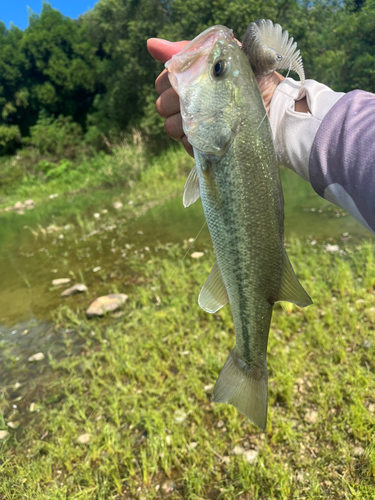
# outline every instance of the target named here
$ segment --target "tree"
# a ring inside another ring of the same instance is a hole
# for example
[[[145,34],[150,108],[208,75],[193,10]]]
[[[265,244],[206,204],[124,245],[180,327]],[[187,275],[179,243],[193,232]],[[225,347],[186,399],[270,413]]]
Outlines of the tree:
[[[7,30],[4,23],[0,23],[0,106],[1,114],[0,125],[19,125],[22,135],[27,135],[30,127],[35,123],[41,110],[45,109],[49,114],[71,116],[76,121],[84,125],[86,116],[99,89],[96,66],[98,59],[95,54],[96,50],[86,35],[83,20],[75,21],[64,16],[44,2],[41,15],[31,14],[28,28],[23,32],[14,26]]]

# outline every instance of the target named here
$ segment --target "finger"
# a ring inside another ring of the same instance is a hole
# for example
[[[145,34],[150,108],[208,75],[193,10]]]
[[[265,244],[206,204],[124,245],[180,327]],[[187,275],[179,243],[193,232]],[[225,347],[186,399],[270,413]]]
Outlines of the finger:
[[[159,95],[161,94],[169,88],[171,87],[170,80],[169,82],[168,74],[167,70],[163,70],[163,71],[157,78],[155,82],[155,88],[157,92]]]
[[[193,149],[189,142],[188,141],[187,137],[184,135],[181,140],[182,143],[185,149],[190,156],[194,157]]]
[[[177,113],[171,116],[170,116],[165,120],[164,127],[167,133],[171,138],[175,140],[180,141],[184,135],[184,133],[182,125],[182,118],[180,113]]]
[[[262,96],[266,110],[268,111],[274,93],[276,89],[279,84],[284,78],[284,77],[275,71],[263,77],[258,77],[257,80],[258,86]]]
[[[147,42],[147,48],[151,56],[158,61],[164,63],[170,59],[175,54],[181,51],[189,42],[189,41],[170,42],[166,40],[155,38],[150,38]]]
[[[180,112],[180,104],[178,96],[172,87],[163,92],[159,97],[156,102],[157,113],[158,112],[160,116],[167,118],[175,114]]]

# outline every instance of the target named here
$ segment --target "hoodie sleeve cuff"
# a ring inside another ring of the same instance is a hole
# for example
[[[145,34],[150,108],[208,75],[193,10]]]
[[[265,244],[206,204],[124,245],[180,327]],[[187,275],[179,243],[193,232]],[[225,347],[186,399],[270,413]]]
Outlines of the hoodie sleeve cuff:
[[[273,134],[276,151],[279,163],[293,170],[303,178],[309,182],[309,161],[311,149],[316,135],[322,121],[328,112],[345,93],[335,93],[328,87],[313,80],[306,80],[305,86],[291,78],[287,78],[278,85],[271,102],[269,113],[269,118]],[[295,102],[304,98],[306,97],[310,113],[295,112]]]

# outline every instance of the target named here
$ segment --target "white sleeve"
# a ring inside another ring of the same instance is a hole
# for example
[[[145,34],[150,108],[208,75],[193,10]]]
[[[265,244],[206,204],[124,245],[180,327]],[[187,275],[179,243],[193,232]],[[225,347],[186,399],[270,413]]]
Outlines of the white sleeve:
[[[291,78],[286,78],[278,85],[271,102],[269,112],[269,119],[273,134],[276,151],[279,163],[293,170],[309,182],[309,160],[311,148],[317,132],[324,117],[336,102],[346,94],[334,92],[328,87],[313,80],[306,80],[304,86]],[[295,112],[295,102],[304,98],[306,97],[310,113]]]

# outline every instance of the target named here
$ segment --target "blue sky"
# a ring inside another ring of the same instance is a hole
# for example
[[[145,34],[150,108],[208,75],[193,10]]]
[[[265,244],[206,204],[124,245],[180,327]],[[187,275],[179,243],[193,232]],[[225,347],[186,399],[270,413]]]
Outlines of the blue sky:
[[[40,14],[42,5],[42,0],[0,0],[0,21],[3,21],[8,29],[11,22],[21,29],[25,29],[28,24],[28,11],[27,7],[30,7],[33,12]],[[79,15],[82,14],[93,7],[97,0],[50,0],[49,2],[53,8],[55,8],[67,16],[73,18],[78,18]]]

